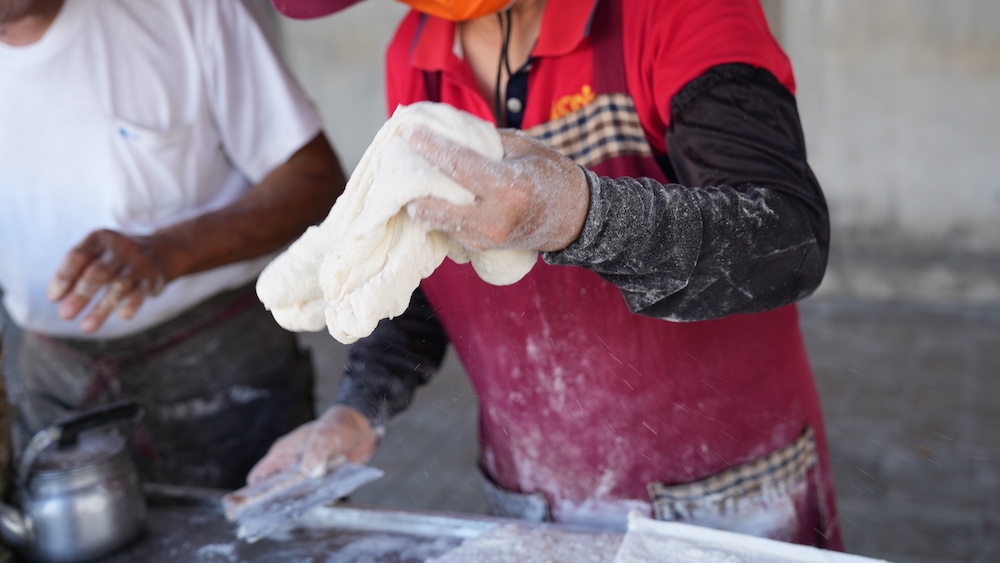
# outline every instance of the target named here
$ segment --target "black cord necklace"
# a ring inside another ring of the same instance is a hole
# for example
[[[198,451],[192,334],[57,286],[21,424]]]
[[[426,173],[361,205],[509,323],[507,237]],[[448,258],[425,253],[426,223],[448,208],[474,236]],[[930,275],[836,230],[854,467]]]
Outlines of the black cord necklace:
[[[509,8],[508,10],[497,14],[501,32],[502,38],[500,57],[498,63],[494,93],[494,113],[499,126],[506,126],[507,121],[505,108],[501,101],[505,96],[501,96],[501,82],[503,70],[506,70],[508,79],[513,74],[509,62],[508,51],[511,37],[512,19],[512,12]]]

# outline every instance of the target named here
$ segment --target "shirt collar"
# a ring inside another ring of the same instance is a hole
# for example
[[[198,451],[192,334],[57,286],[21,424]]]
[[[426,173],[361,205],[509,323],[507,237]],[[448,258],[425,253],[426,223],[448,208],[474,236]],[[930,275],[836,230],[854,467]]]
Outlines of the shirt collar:
[[[542,26],[539,40],[532,55],[542,57],[564,55],[574,50],[589,35],[591,22],[598,0],[548,0],[543,17]],[[423,15],[420,19],[420,25],[415,35],[411,49],[411,65],[415,68],[432,71],[444,69],[453,50],[455,38],[455,23],[444,19]]]

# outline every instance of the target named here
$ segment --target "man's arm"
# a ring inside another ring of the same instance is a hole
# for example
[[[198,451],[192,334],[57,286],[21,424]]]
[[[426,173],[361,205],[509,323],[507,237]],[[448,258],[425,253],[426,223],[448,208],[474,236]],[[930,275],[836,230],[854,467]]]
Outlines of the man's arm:
[[[174,278],[262,255],[279,249],[298,237],[310,226],[317,224],[324,219],[335,201],[343,191],[346,181],[337,157],[322,132],[293,154],[286,162],[275,169],[242,197],[229,206],[155,233],[156,242],[169,256],[165,271]]]
[[[672,100],[671,123],[666,138],[677,184],[664,184],[645,178],[600,178],[588,172],[591,195],[586,222],[577,239],[562,250],[542,254],[547,263],[588,267],[621,289],[631,308],[638,313],[672,320],[693,321],[772,309],[805,297],[817,288],[825,271],[829,241],[829,222],[823,193],[806,160],[805,147],[794,97],[769,72],[746,65],[716,66],[684,87]]]
[[[518,248],[539,249],[549,264],[588,267],[621,289],[631,309],[640,314],[680,321],[696,321],[767,310],[799,300],[814,291],[824,275],[829,241],[827,210],[821,190],[806,161],[805,147],[794,97],[770,72],[741,64],[716,66],[689,83],[672,100],[672,119],[666,138],[677,183],[665,184],[649,178],[599,178],[546,145],[521,133],[500,131],[506,154],[501,162],[494,162],[425,132],[413,132],[406,138],[413,148],[477,196],[475,203],[463,206],[429,198],[409,203],[407,209],[411,216],[450,235],[470,249]]]
[[[428,382],[442,364],[449,339],[419,286],[414,292],[407,310],[401,315],[392,319],[382,319],[371,335],[348,346],[346,370],[335,403],[352,407],[364,414],[376,429],[382,429],[391,417],[408,406],[417,387]]]
[[[130,236],[111,230],[96,231],[69,252],[53,277],[48,292],[50,299],[59,302],[59,315],[72,320],[96,298],[96,304],[82,320],[83,330],[94,332],[115,309],[122,318],[130,318],[146,298],[157,294],[163,286],[176,278],[263,255],[278,249],[295,239],[308,227],[321,221],[344,189],[345,177],[333,148],[321,132],[267,175],[238,200],[223,208],[165,228],[147,236]]]

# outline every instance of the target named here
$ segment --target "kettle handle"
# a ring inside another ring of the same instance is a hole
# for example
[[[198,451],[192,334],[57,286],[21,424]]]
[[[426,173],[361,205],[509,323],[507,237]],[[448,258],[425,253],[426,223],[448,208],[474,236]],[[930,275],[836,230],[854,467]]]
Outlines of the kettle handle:
[[[123,400],[106,404],[59,419],[50,426],[36,433],[29,442],[22,454],[18,467],[18,480],[26,482],[31,469],[38,455],[49,446],[55,443],[61,448],[72,446],[76,444],[80,432],[126,418],[136,419],[141,411],[134,400]]]
[[[123,400],[102,405],[86,411],[68,416],[56,421],[53,426],[59,429],[58,444],[60,448],[71,446],[76,444],[80,432],[124,419],[136,419],[139,414],[139,408],[136,402],[132,400]]]

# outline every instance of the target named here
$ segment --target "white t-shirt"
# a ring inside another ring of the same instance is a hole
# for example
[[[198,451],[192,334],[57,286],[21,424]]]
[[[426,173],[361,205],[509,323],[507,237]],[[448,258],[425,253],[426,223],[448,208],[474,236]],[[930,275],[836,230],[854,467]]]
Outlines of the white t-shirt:
[[[79,320],[65,321],[56,316],[56,306],[45,298],[45,288],[67,251],[95,229],[106,228],[141,235],[230,204],[321,131],[320,117],[279,59],[258,22],[241,0],[67,0],[49,30],[38,42],[19,48],[0,43],[0,283],[11,318],[26,329],[55,336],[109,338],[134,334],[166,320],[221,290],[237,287],[255,278],[272,255],[177,279],[158,297],[146,300],[133,320],[123,321],[113,314],[98,333],[88,336],[79,331]]]

